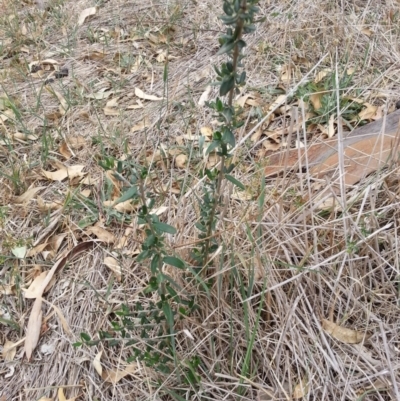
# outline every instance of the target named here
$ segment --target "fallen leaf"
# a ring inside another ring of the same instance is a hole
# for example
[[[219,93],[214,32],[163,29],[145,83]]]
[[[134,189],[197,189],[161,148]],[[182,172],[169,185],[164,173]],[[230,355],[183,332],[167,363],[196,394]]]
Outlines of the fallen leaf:
[[[115,242],[115,236],[111,233],[105,229],[99,226],[94,226],[86,228],[86,233],[90,235],[91,234],[95,235],[96,237],[102,241],[110,244]]]
[[[182,169],[186,169],[187,167],[187,162],[188,158],[186,154],[179,154],[175,159],[175,163],[178,168]]]
[[[113,94],[114,94],[114,91],[108,89],[110,88],[107,87],[105,88],[104,88],[95,93],[85,95],[85,97],[91,99],[102,100],[107,98]]]
[[[38,139],[38,136],[34,134],[27,134],[19,132],[14,132],[16,133],[12,134],[13,139],[21,140],[22,141],[31,140],[33,141]]]
[[[26,356],[29,362],[30,361],[33,351],[38,343],[40,335],[40,331],[42,323],[42,310],[41,312],[42,301],[41,296],[36,298],[32,308],[28,322],[26,333],[26,337],[24,347]],[[43,288],[43,282],[42,285]]]
[[[86,167],[83,165],[76,165],[74,166],[64,167],[60,169],[53,172],[42,170],[42,174],[48,179],[54,181],[61,181],[68,177],[70,179],[72,179],[76,177],[81,177],[85,174],[81,171]]]
[[[105,107],[103,110],[104,114],[107,116],[116,116],[120,115],[120,110],[117,108],[118,104],[118,98],[114,98],[107,102]]]
[[[63,207],[63,203],[61,202],[45,202],[39,195],[37,198],[37,202],[39,210],[43,213],[44,212],[61,209]],[[31,255],[29,256],[33,256],[35,255]]]
[[[20,247],[16,247],[11,250],[14,256],[20,259],[24,259],[26,255],[27,251],[27,247],[26,246],[22,246]]]
[[[322,101],[323,93],[319,92],[315,93],[312,93],[309,97],[311,103],[314,109],[315,110],[319,110],[322,106]]]
[[[73,333],[68,324],[67,321],[64,316],[60,309],[55,305],[50,302],[46,301],[47,300],[42,299],[43,301],[52,307],[60,320],[62,326],[66,334],[70,336],[71,338],[73,335]],[[48,288],[47,286],[46,290]]]
[[[136,364],[131,364],[126,366],[124,370],[103,370],[102,377],[104,381],[114,384],[118,383],[122,378],[130,374],[132,374],[136,372],[138,368]]]
[[[281,66],[280,71],[280,80],[285,83],[287,83],[291,81],[293,73],[293,70],[292,66],[287,64],[288,65],[285,65]]]
[[[80,395],[77,396],[69,399],[67,400],[64,394],[63,388],[61,386],[58,390],[58,401],[75,401],[78,397],[79,399]]]
[[[323,329],[334,338],[344,343],[351,344],[356,344],[361,342],[368,337],[366,333],[360,332],[346,328],[345,328],[323,318],[322,323]]]
[[[29,288],[25,290],[23,289],[24,293],[24,297],[28,299],[35,299],[39,296],[40,297],[41,296],[43,292],[42,288],[42,284],[46,277],[48,272],[47,271],[43,271],[37,276],[35,278],[31,284],[30,284]]]
[[[102,376],[103,370],[102,371],[101,359],[102,351],[100,351],[95,357],[93,361],[93,365],[96,371],[99,375],[100,376]]]
[[[201,127],[200,131],[203,136],[207,137],[212,138],[213,134],[213,132],[212,128],[211,128],[207,126],[203,126],[205,127]]]
[[[28,190],[23,194],[19,196],[14,198],[15,203],[23,203],[28,202],[34,197],[36,193],[45,188],[47,188],[43,186],[38,186],[40,187],[35,187],[31,188]]]
[[[89,16],[92,16],[96,14],[97,12],[97,7],[91,7],[83,10],[80,14],[78,20],[78,25],[81,26]]]
[[[135,90],[135,95],[140,98],[145,100],[158,101],[163,100],[163,98],[159,98],[159,97],[153,95],[149,95],[145,93],[140,89],[136,87]]]
[[[378,108],[377,106],[372,105],[369,103],[364,103],[365,109],[362,110],[358,115],[359,119],[364,120],[372,120],[377,112]]]
[[[115,275],[118,281],[121,281],[122,277],[121,267],[117,261],[117,260],[112,257],[106,257],[103,262]]]
[[[328,68],[321,71],[317,74],[315,79],[314,82],[317,83],[318,83],[324,79],[328,74],[332,73],[332,70],[329,68]]]
[[[273,112],[279,107],[287,101],[287,95],[279,95],[275,101],[268,107],[268,112]]]
[[[38,342],[40,334],[40,330],[42,322],[42,313],[41,308],[43,300],[41,296],[52,279],[56,271],[63,268],[68,261],[71,260],[83,252],[94,247],[98,243],[94,241],[87,241],[77,245],[65,256],[57,260],[46,276],[37,292],[40,296],[38,295],[34,302],[27,326],[25,344],[25,351],[28,361],[30,360],[33,352]]]
[[[308,392],[308,386],[307,381],[306,379],[302,379],[295,387],[294,391],[293,392],[293,399],[298,399],[302,398],[306,396]]]
[[[131,132],[133,133],[144,129],[150,126],[150,120],[149,122],[148,118],[144,118],[142,121],[131,128]]]
[[[7,362],[12,362],[16,354],[17,348],[15,345],[17,343],[14,343],[8,340],[7,339],[3,346],[2,355],[4,359]]]
[[[104,200],[103,205],[107,207],[111,207],[118,211],[122,213],[130,213],[136,211],[138,208],[138,206],[131,203],[131,200],[126,200],[128,201],[121,202],[115,205],[115,201],[105,201]]]
[[[208,99],[210,92],[211,94],[211,89],[212,89],[210,85],[206,87],[206,88],[200,97],[198,103],[199,106],[204,106],[206,102]]]
[[[374,32],[370,29],[365,27],[361,29],[361,32],[367,36],[369,37],[373,35]]]
[[[59,152],[63,155],[66,160],[67,160],[73,156],[73,152],[70,149],[68,145],[65,141],[63,141],[59,148]]]

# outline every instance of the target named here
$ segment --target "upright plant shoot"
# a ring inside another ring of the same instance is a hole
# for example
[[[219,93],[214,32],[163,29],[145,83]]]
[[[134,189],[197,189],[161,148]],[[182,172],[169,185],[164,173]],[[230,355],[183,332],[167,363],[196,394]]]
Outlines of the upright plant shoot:
[[[206,181],[203,195],[200,205],[200,218],[196,226],[200,232],[199,239],[203,240],[198,247],[193,250],[192,256],[199,268],[203,268],[208,265],[210,256],[218,247],[218,242],[215,235],[216,226],[218,219],[223,179],[225,179],[244,190],[244,186],[230,174],[235,166],[229,162],[231,158],[230,152],[235,146],[235,132],[243,123],[238,119],[240,111],[233,104],[234,93],[239,93],[239,88],[245,84],[246,74],[241,62],[244,57],[243,50],[246,45],[242,35],[255,32],[255,15],[258,11],[257,0],[223,0],[223,7],[224,14],[219,17],[227,28],[224,34],[219,37],[220,48],[217,55],[227,55],[227,61],[223,62],[220,67],[214,66],[217,77],[215,84],[220,87],[219,96],[216,100],[206,104],[216,112],[216,116],[221,125],[213,134],[213,140],[207,150],[208,154],[215,152],[219,157],[218,168],[210,169],[205,169]]]

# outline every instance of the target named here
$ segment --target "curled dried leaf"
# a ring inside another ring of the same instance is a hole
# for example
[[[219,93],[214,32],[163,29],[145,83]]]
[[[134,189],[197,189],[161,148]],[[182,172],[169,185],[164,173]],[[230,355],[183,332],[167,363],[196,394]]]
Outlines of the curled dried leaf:
[[[328,320],[323,319],[322,324],[323,329],[334,338],[344,343],[351,344],[356,344],[361,342],[369,336],[365,333],[346,328],[338,325]]]

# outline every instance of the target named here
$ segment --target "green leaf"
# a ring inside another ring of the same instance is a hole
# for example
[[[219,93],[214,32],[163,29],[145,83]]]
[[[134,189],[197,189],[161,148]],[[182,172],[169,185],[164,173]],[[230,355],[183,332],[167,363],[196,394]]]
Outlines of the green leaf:
[[[226,25],[230,25],[235,24],[238,18],[237,14],[232,16],[221,16],[219,17],[223,22]]]
[[[87,342],[91,340],[91,337],[86,333],[83,332],[81,333],[80,334],[81,339],[85,342]]]
[[[174,322],[174,318],[172,309],[169,303],[164,301],[162,307],[164,315],[166,318],[167,323],[169,327],[171,335],[173,332]]]
[[[165,82],[167,82],[168,76],[168,63],[165,63],[164,67],[163,80]]]
[[[224,96],[234,87],[235,81],[233,76],[231,76],[231,77],[222,83],[220,89],[220,95],[223,96]]]
[[[152,274],[156,274],[158,270],[160,259],[160,254],[157,254],[153,256],[150,266],[151,272]]]
[[[245,190],[245,186],[242,183],[232,176],[228,174],[225,174],[225,178],[232,183],[238,187],[243,190]]]
[[[158,231],[167,233],[172,234],[176,234],[177,230],[172,226],[168,224],[160,222],[156,222],[155,224],[154,222],[154,226]]]
[[[138,190],[136,186],[133,186],[126,190],[121,197],[116,200],[115,205],[126,201],[130,199],[133,199],[137,197],[138,195]]]
[[[212,141],[208,147],[206,151],[206,155],[207,155],[214,151],[220,144],[218,141]]]
[[[224,43],[217,53],[217,56],[220,55],[227,53],[229,53],[234,48],[235,44],[235,42],[233,41],[226,41],[228,42]]]
[[[166,256],[162,259],[164,263],[175,267],[180,269],[184,269],[186,267],[185,262],[180,259],[180,258],[172,256]]]
[[[226,128],[223,133],[223,138],[222,138],[224,142],[228,144],[233,148],[235,145],[235,138],[233,133],[230,129]]]

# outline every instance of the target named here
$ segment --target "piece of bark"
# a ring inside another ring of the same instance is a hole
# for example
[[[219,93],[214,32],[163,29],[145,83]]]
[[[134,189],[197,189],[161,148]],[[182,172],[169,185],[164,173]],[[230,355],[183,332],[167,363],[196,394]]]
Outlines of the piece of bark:
[[[396,155],[397,139],[400,117],[400,109],[388,115],[384,118],[355,129],[346,135],[343,141],[344,157],[345,184],[352,185],[376,170],[386,165]],[[311,144],[307,148],[287,150],[276,153],[270,156],[268,165],[264,170],[267,177],[291,170],[307,169],[315,178],[328,177],[332,180],[337,179],[339,172],[338,137],[326,140],[317,140]]]

